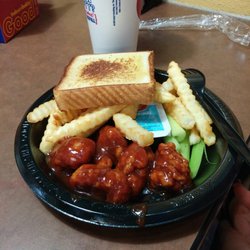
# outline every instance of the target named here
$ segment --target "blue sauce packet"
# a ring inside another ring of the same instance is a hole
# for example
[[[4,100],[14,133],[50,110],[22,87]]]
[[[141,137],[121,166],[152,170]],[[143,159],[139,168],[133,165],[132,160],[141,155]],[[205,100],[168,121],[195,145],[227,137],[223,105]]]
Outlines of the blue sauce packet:
[[[160,137],[164,137],[171,134],[171,129],[167,116],[163,107],[161,104],[157,104],[153,103],[149,105],[141,105],[137,113],[136,121],[139,124],[145,129],[153,133],[154,134],[154,138]]]

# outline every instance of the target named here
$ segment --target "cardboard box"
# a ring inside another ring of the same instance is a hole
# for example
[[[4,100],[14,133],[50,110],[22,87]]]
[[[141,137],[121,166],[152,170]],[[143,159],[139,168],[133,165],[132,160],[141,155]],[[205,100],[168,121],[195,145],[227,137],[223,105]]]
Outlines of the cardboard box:
[[[0,43],[5,43],[8,41],[16,34],[26,26],[33,20],[37,17],[39,13],[37,0],[0,0]]]

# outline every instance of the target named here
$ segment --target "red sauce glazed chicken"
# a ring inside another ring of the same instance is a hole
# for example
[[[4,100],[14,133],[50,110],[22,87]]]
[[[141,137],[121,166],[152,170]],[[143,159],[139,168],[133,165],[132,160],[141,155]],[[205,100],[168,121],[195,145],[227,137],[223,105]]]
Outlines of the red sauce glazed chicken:
[[[84,138],[79,136],[75,136],[77,137],[71,137],[63,139],[56,143],[49,157],[49,165],[55,170],[67,168],[74,169],[78,168],[82,164],[90,162],[93,157],[95,153],[95,143],[92,139]]]
[[[152,188],[164,187],[173,189],[174,191],[178,191],[191,183],[189,172],[188,162],[177,152],[171,143],[165,144],[160,144],[155,155],[150,147],[143,148],[135,142],[129,144],[118,129],[112,126],[106,126],[100,129],[96,142],[91,139],[79,137],[73,137],[62,140],[57,143],[48,157],[49,166],[53,169],[70,169],[73,173],[69,175],[69,184],[72,189],[79,191],[87,192],[91,194],[100,194],[107,202],[114,203],[125,203],[138,196],[147,184]]]
[[[190,172],[188,162],[182,155],[177,152],[174,144],[170,142],[168,143],[160,143],[156,152],[155,161],[153,166],[150,171],[149,176],[149,183],[150,187],[154,189],[159,188],[166,188],[177,192],[190,186],[191,182]]]

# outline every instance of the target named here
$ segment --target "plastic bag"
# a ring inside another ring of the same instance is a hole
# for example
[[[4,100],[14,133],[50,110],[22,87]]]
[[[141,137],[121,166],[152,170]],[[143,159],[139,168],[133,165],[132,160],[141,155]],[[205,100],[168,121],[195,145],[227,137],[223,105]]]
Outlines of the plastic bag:
[[[200,15],[192,15],[179,17],[161,18],[157,18],[140,22],[140,30],[167,30],[186,29],[209,30],[216,29],[228,36],[229,39],[233,41],[242,45],[247,46],[250,44],[250,27],[246,24],[235,19],[235,18],[224,15],[216,14],[205,15],[204,13]]]

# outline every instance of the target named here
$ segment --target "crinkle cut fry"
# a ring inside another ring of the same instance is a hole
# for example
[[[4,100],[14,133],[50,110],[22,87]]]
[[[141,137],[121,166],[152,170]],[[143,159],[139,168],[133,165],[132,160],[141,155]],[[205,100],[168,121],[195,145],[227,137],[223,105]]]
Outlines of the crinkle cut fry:
[[[197,129],[195,125],[190,131],[189,137],[189,141],[190,145],[194,145],[200,142],[201,139],[199,133],[198,129]]]
[[[181,102],[179,97],[176,97],[174,101],[170,103],[164,103],[163,105],[167,113],[174,118],[181,127],[188,130],[193,128],[195,124],[195,121],[193,116],[186,108]]]
[[[155,90],[154,101],[160,103],[169,103],[174,101],[176,97],[172,94],[165,88],[164,88],[162,84],[156,82],[155,85]]]
[[[54,99],[43,103],[37,107],[27,114],[27,118],[28,122],[32,123],[36,123],[43,120],[43,119],[47,118],[52,114],[56,116],[55,119],[56,119],[62,124],[64,124],[70,121],[79,115],[84,110],[74,110],[64,111],[60,111]]]
[[[125,136],[128,139],[136,142],[142,147],[150,146],[154,141],[153,133],[149,131],[148,131],[142,127],[134,120],[129,116],[121,113],[119,113],[112,116],[115,123],[115,125]]]
[[[48,136],[47,140],[53,144],[54,144],[59,140],[65,137],[78,135],[85,136],[83,137],[89,136],[89,134],[93,132],[106,122],[112,117],[112,115],[118,112],[123,108],[126,106],[122,105],[113,105],[115,106],[111,106],[94,109],[87,111],[75,119],[70,122],[67,123],[62,126],[59,126],[55,132],[49,136]]]
[[[162,85],[165,90],[173,94],[172,92],[175,91],[173,84],[170,78],[168,78],[167,81],[163,82]]]
[[[63,112],[59,110],[55,112],[51,114],[50,114],[46,128],[40,144],[39,149],[45,154],[49,153],[52,148],[54,145],[54,144],[49,138],[63,125],[71,121],[76,118],[81,114],[85,113],[86,111],[84,112],[79,110],[77,111],[71,111]]]
[[[120,112],[121,113],[128,115],[133,119],[135,119],[137,115],[138,107],[139,109],[139,104],[132,104],[134,105],[129,105],[122,109]]]
[[[201,136],[204,140],[205,144],[209,146],[214,144],[216,139],[215,135],[212,130],[212,127],[210,126],[210,122],[207,118],[207,117],[202,110],[203,109],[196,99],[192,92],[188,83],[187,84],[187,80],[181,71],[177,63],[173,62],[172,61],[169,65],[168,72],[170,78],[171,78],[176,90],[178,95],[180,96],[182,102],[185,106],[192,114],[194,117],[196,124],[196,126],[199,131]]]
[[[84,113],[88,111],[84,110],[77,110],[61,111],[59,110],[51,115],[55,116],[54,117],[54,119],[59,120],[57,121],[61,124],[59,125],[63,125],[73,120],[79,116],[79,115]]]
[[[51,100],[46,102],[45,102],[40,105],[37,107],[32,111],[27,114],[27,121],[31,123],[36,123],[43,120],[43,119],[47,118],[51,114],[58,110],[59,110],[55,101],[56,100]]]
[[[52,148],[54,144],[50,141],[48,139],[58,128],[60,125],[60,124],[57,119],[56,120],[53,114],[49,116],[48,123],[44,132],[44,134],[42,138],[41,142],[39,146],[40,151],[45,154],[48,154]]]

